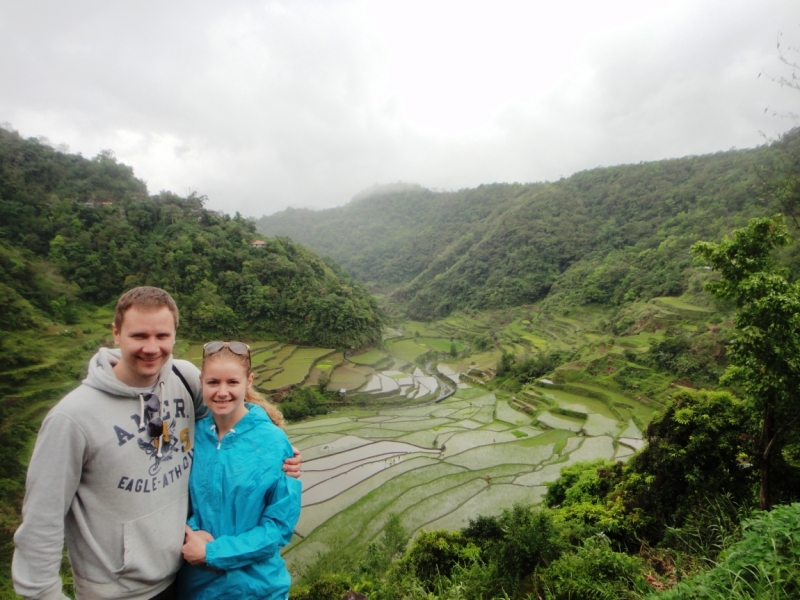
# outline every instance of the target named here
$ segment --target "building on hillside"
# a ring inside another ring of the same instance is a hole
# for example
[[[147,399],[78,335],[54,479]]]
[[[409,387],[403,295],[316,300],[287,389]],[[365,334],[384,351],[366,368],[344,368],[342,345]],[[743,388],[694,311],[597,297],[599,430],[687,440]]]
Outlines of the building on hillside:
[[[252,242],[251,241],[251,246],[255,247],[256,248],[265,248],[266,246],[266,242],[262,240],[256,240]]]

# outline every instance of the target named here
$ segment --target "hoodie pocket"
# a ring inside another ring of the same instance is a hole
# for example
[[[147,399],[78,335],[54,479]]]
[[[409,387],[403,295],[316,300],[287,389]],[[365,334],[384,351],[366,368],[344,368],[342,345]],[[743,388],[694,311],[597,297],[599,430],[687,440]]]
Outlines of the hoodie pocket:
[[[145,583],[157,583],[173,575],[178,571],[181,561],[181,548],[183,543],[186,520],[185,498],[176,501],[149,515],[123,524],[123,541],[124,547],[123,566],[119,573]]]

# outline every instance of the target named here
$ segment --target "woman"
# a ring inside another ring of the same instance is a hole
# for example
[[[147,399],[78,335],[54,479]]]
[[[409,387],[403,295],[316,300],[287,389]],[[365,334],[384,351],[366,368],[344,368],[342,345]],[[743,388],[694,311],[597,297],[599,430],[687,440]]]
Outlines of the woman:
[[[186,539],[182,551],[187,562],[178,575],[178,598],[203,599],[237,598],[284,599],[288,596],[290,577],[278,550],[291,540],[300,511],[301,483],[285,476],[282,467],[284,459],[294,454],[286,436],[279,426],[283,424],[282,414],[252,388],[253,377],[249,347],[242,342],[211,342],[205,345],[201,373],[204,400],[211,413],[197,423],[193,464],[190,479],[191,516],[186,527]]]

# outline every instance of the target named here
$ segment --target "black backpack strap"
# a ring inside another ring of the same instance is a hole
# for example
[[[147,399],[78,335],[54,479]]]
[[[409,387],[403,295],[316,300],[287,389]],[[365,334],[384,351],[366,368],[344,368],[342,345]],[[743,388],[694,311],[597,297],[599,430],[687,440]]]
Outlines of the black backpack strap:
[[[187,381],[183,375],[174,363],[172,365],[172,371],[176,374],[183,384],[188,392],[190,398],[194,398],[194,393],[190,387]]]

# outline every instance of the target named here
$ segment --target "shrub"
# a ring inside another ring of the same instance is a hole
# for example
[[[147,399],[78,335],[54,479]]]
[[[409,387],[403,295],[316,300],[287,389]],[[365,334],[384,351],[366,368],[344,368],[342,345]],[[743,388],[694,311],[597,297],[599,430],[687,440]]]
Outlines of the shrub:
[[[562,555],[548,567],[539,569],[535,578],[535,584],[540,597],[549,600],[571,600],[575,599],[598,600],[614,600],[639,598],[650,589],[645,579],[647,571],[645,563],[639,558],[613,551],[607,538],[603,536],[596,536],[588,539],[577,551]]]
[[[552,507],[586,502],[595,503],[605,503],[607,495],[616,487],[622,477],[622,464],[600,459],[595,461],[578,463],[563,468],[559,478],[554,482],[550,483],[544,500],[546,506]]]
[[[290,596],[292,600],[340,600],[351,589],[352,585],[350,578],[345,575],[337,574],[326,574],[307,586],[302,586],[292,590]]]
[[[449,577],[455,565],[477,555],[478,549],[465,538],[462,533],[443,530],[423,531],[417,536],[404,557],[398,561],[398,570],[412,575],[418,579],[429,591],[433,590],[434,584],[440,576]]]
[[[638,510],[647,515],[647,534],[650,541],[660,540],[666,527],[680,527],[691,513],[703,507],[710,498],[730,494],[734,502],[744,502],[753,498],[756,476],[747,459],[752,447],[750,433],[754,429],[741,402],[727,392],[679,392],[663,413],[656,416],[646,430],[647,446],[629,461],[619,490],[628,510]]]
[[[775,507],[771,512],[759,512],[755,518],[742,523],[743,538],[722,554],[721,561],[714,568],[681,583],[668,592],[650,596],[654,600],[722,600],[743,598],[781,600],[800,598],[800,503]]]

